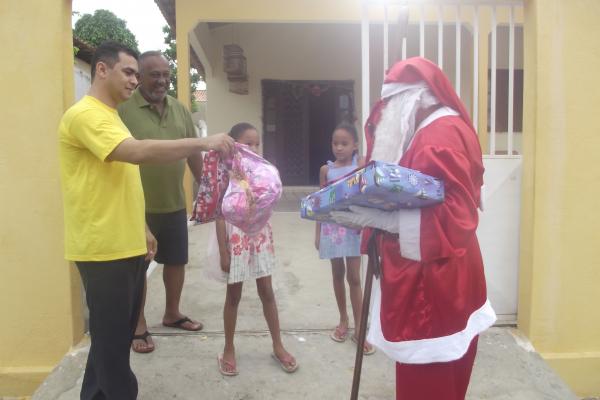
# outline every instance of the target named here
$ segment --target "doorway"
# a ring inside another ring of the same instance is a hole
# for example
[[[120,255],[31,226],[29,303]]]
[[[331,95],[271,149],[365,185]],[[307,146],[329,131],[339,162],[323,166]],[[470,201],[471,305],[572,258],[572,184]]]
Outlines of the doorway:
[[[263,106],[263,145],[265,158],[278,167],[283,184],[287,186],[317,186],[319,182],[319,168],[333,157],[331,150],[331,135],[335,127],[343,121],[355,123],[354,102],[354,81],[302,81],[262,80]]]

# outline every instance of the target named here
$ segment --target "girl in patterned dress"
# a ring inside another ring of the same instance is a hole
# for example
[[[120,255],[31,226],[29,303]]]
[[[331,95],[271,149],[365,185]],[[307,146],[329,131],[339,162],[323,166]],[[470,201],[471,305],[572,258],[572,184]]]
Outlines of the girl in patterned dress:
[[[351,229],[332,223],[318,223],[316,227],[315,244],[321,259],[330,259],[332,267],[333,287],[336,300],[340,315],[339,323],[330,335],[331,339],[337,342],[343,342],[348,338],[349,324],[349,319],[346,306],[346,298],[344,276],[349,284],[350,299],[353,312],[355,332],[351,339],[356,343],[356,334],[359,330],[362,306],[362,295],[360,277],[360,243],[361,235],[360,231]],[[334,131],[332,137],[332,150],[335,157],[335,162],[329,161],[320,168],[320,183],[321,187],[344,176],[358,167],[364,165],[364,160],[357,155],[358,147],[358,134],[354,125],[347,123],[341,123]],[[368,355],[374,352],[373,346],[365,341],[364,355]]]
[[[218,357],[219,371],[226,376],[237,375],[234,338],[238,307],[242,293],[243,282],[251,279],[256,280],[257,290],[263,306],[263,312],[269,328],[273,343],[273,351],[272,356],[285,372],[294,372],[298,367],[296,360],[284,347],[281,339],[278,312],[271,281],[271,273],[276,262],[274,252],[272,228],[269,222],[258,234],[250,235],[221,219],[216,220],[216,233],[219,250],[221,270],[227,274],[227,288],[223,314],[224,320],[225,344],[223,352]],[[237,142],[247,145],[253,152],[258,152],[260,137],[256,129],[248,123],[239,123],[233,127],[229,133]]]

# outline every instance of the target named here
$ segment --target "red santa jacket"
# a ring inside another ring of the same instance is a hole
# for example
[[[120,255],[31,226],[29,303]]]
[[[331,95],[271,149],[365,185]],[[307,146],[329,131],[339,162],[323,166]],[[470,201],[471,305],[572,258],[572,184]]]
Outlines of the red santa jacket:
[[[489,327],[495,320],[495,314],[487,298],[482,258],[476,235],[481,186],[483,182],[483,168],[479,141],[465,111],[446,78],[436,66],[423,59],[411,59],[396,65],[388,74],[386,82],[406,82],[425,81],[444,106],[428,117],[418,129],[411,144],[400,160],[399,165],[445,180],[445,201],[441,204],[420,209],[399,211],[399,235],[384,234],[378,242],[383,276],[374,284],[372,302],[372,317],[368,340],[398,362],[416,364],[456,360],[464,355],[473,337]],[[387,103],[385,98],[377,104],[368,120],[366,129],[369,159],[373,148],[375,128]],[[368,238],[368,229],[363,237]]]

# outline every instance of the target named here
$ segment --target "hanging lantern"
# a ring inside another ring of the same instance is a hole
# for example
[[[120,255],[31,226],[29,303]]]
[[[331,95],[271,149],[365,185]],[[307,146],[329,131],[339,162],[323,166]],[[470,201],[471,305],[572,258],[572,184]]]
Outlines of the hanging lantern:
[[[243,54],[243,49],[239,46],[235,44],[224,45],[224,62],[223,69],[227,74],[229,79],[233,79],[246,78],[246,58]]]

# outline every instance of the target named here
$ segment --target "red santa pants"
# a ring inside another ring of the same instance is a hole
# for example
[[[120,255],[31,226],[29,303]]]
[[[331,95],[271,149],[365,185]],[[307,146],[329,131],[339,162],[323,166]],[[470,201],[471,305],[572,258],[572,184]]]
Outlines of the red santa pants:
[[[396,400],[464,400],[469,382],[476,354],[478,337],[476,336],[472,341],[467,351],[463,357],[454,361],[442,363],[420,364],[396,364]]]

